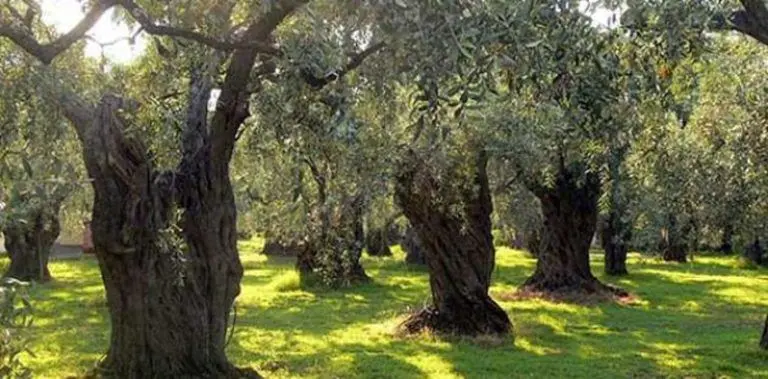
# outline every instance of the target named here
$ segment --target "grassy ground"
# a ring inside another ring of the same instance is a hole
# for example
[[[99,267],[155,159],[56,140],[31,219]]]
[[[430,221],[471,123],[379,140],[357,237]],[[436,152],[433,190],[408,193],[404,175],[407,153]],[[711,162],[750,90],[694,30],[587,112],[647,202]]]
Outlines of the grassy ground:
[[[252,365],[267,377],[370,378],[470,378],[567,377],[571,378],[662,377],[733,378],[768,377],[768,354],[757,350],[757,338],[768,307],[768,277],[765,271],[742,269],[737,258],[697,257],[693,264],[669,264],[635,255],[630,258],[628,278],[610,281],[633,292],[641,299],[634,305],[605,304],[591,307],[534,300],[500,302],[512,317],[517,338],[498,345],[466,340],[444,341],[427,336],[406,339],[393,336],[393,328],[409,308],[418,307],[428,300],[427,272],[405,266],[399,253],[395,258],[365,258],[364,265],[375,281],[366,285],[338,291],[313,292],[300,289],[292,260],[270,259],[256,254],[256,243],[245,243],[241,253],[246,268],[242,294],[238,301],[238,324],[227,352],[240,365]],[[107,345],[109,331],[104,299],[97,266],[93,260],[85,258],[74,261],[57,261],[50,266],[57,281],[32,289],[36,312],[35,324],[30,331],[35,357],[27,359],[38,378],[60,378],[86,371],[99,359]],[[496,295],[510,292],[530,273],[535,262],[519,252],[501,248],[492,293]],[[594,272],[602,271],[601,257],[593,255]]]

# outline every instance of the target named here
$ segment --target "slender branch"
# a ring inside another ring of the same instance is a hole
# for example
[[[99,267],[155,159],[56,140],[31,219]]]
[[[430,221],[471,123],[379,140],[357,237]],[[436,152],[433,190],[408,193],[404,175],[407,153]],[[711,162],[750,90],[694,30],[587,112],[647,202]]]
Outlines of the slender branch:
[[[194,41],[221,51],[230,51],[238,49],[254,49],[262,53],[267,54],[278,55],[280,52],[278,48],[259,40],[235,42],[219,39],[201,34],[190,30],[178,28],[170,26],[157,24],[148,14],[145,10],[140,7],[132,0],[116,0],[121,6],[129,12],[132,16],[143,28],[149,34],[160,36],[176,37]]]
[[[313,75],[309,70],[303,69],[300,73],[304,81],[312,87],[316,89],[320,89],[329,84],[338,80],[357,68],[369,57],[386,47],[386,42],[378,42],[359,52],[351,55],[346,65],[339,70],[328,73],[325,77],[319,78]]]
[[[238,42],[227,41],[204,35],[193,31],[155,23],[145,10],[140,7],[132,0],[100,0],[88,11],[84,17],[72,30],[51,42],[47,43],[40,43],[29,31],[14,26],[15,23],[0,19],[0,37],[7,37],[45,64],[50,64],[55,58],[81,39],[86,37],[86,33],[96,24],[103,14],[118,4],[126,9],[148,34],[159,36],[177,37],[194,41],[227,52],[239,49],[245,49],[254,50],[264,54],[280,55],[280,50],[261,39],[248,39]],[[303,3],[307,1],[292,0],[288,3]]]

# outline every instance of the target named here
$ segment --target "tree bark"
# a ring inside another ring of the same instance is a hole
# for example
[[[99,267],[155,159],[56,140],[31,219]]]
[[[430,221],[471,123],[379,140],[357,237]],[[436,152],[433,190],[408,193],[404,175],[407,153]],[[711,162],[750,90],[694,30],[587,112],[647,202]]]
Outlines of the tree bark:
[[[403,238],[402,247],[406,254],[405,259],[406,263],[417,265],[426,265],[425,254],[420,240],[415,230],[411,225],[406,230],[405,234]]]
[[[128,132],[122,114],[131,114],[137,106],[107,94],[96,107],[74,93],[56,77],[40,82],[46,85],[48,94],[74,126],[82,144],[84,160],[95,194],[92,216],[93,240],[105,288],[112,329],[109,350],[100,365],[104,375],[125,378],[204,378],[259,377],[254,371],[236,369],[224,354],[229,313],[238,294],[243,273],[236,246],[236,209],[229,174],[229,166],[240,126],[249,116],[249,100],[253,91],[253,68],[261,52],[255,45],[223,53],[190,49],[191,64],[186,122],[181,135],[181,160],[174,172],[160,172],[154,169],[152,156],[135,133]],[[0,28],[0,36],[6,37],[46,64],[84,36],[106,10],[115,4],[109,1],[96,4],[76,27],[54,41],[42,44],[26,31],[15,27]],[[268,45],[275,29],[308,0],[278,0],[249,23],[241,38],[251,44]],[[227,66],[214,114],[208,118],[208,104],[214,83],[225,60]],[[146,14],[134,4],[124,3],[124,7],[148,30],[169,29],[148,24]],[[232,7],[223,2],[208,12],[229,19]],[[44,77],[56,69],[40,72]]]
[[[38,208],[28,214],[28,219],[23,222],[13,221],[3,229],[6,250],[10,260],[10,264],[4,276],[24,281],[31,281],[46,282],[52,279],[48,266],[48,262],[52,247],[61,232],[59,216],[60,201],[47,208]]]
[[[331,210],[322,201],[317,213],[320,219],[312,222],[317,228],[311,231],[306,247],[300,253],[297,258],[297,269],[303,282],[309,282],[315,277],[319,277],[328,287],[339,287],[370,280],[360,262],[365,242],[363,222],[362,196],[358,195],[335,209]]]
[[[403,325],[408,332],[415,332],[426,328],[442,333],[465,335],[493,334],[502,335],[511,332],[511,322],[504,310],[490,298],[488,292],[495,263],[495,253],[492,241],[490,215],[492,211],[492,205],[486,170],[487,158],[483,151],[474,163],[474,186],[457,190],[454,184],[462,179],[457,176],[451,180],[443,176],[439,180],[421,166],[420,160],[414,157],[412,165],[398,176],[395,193],[398,203],[413,227],[422,244],[430,277],[432,305],[409,318]],[[455,211],[456,204],[462,209],[460,216]]]
[[[560,293],[581,292],[592,293],[610,291],[618,294],[622,291],[605,285],[598,281],[591,272],[589,261],[589,250],[596,228],[598,209],[598,200],[601,188],[599,177],[593,173],[580,174],[584,171],[576,167],[572,169],[562,168],[555,179],[553,188],[529,181],[527,185],[540,200],[544,222],[541,232],[541,241],[535,273],[524,282],[523,289],[527,291],[550,293]]]
[[[680,228],[678,225],[678,221],[676,216],[670,213],[667,217],[667,227],[662,231],[661,248],[662,256],[663,260],[670,262],[676,262],[683,263],[687,262],[687,253],[688,247],[686,242],[687,232],[688,231],[686,227]]]
[[[243,271],[236,248],[236,209],[226,163],[209,159],[210,144],[204,144],[195,155],[183,160],[177,172],[159,172],[154,169],[148,149],[138,140],[123,134],[124,126],[117,109],[125,108],[121,99],[106,95],[96,111],[96,120],[84,140],[85,160],[95,193],[92,221],[94,247],[105,287],[112,328],[109,349],[101,368],[127,378],[164,377],[234,377],[247,374],[231,366],[224,352],[229,313],[238,294]],[[181,230],[176,234],[170,227],[178,223]],[[176,220],[176,209],[184,211]]]
[[[626,264],[629,242],[631,239],[631,225],[622,220],[620,215],[616,212],[612,210],[605,221],[601,233],[601,240],[604,251],[605,271],[607,275],[615,276],[628,275]]]
[[[768,350],[768,316],[767,314],[766,318],[761,336],[760,343],[760,347],[765,350]]]

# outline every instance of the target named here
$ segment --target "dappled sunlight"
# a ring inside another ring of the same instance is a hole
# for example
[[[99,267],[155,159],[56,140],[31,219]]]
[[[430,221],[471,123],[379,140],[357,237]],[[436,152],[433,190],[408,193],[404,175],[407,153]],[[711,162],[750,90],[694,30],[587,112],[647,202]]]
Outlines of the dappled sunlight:
[[[539,345],[534,344],[531,340],[527,339],[528,338],[516,337],[515,344],[517,348],[523,351],[542,356],[542,355],[546,355],[559,354],[562,352],[560,350]]]
[[[363,263],[374,281],[338,290],[302,289],[291,258],[270,259],[243,248],[244,274],[242,291],[236,303],[237,321],[227,352],[235,363],[256,368],[269,378],[377,377],[444,378],[528,377],[534,374],[541,377],[656,377],[683,374],[694,378],[720,373],[733,377],[768,376],[768,359],[755,348],[768,299],[768,282],[763,271],[742,270],[728,257],[725,264],[716,264],[716,258],[697,258],[693,264],[676,265],[630,255],[629,276],[610,280],[640,296],[632,305],[605,303],[589,306],[536,299],[506,300],[501,295],[514,289],[532,270],[535,262],[523,252],[500,248],[492,295],[511,316],[515,332],[514,342],[488,343],[481,340],[441,338],[426,334],[402,338],[395,331],[407,312],[427,304],[430,294],[427,271],[404,264],[400,258],[363,258]],[[36,309],[34,326],[28,330],[36,356],[26,358],[39,378],[59,377],[86,372],[104,354],[109,338],[108,315],[97,265],[93,259],[54,262],[55,282],[32,287],[31,296]]]

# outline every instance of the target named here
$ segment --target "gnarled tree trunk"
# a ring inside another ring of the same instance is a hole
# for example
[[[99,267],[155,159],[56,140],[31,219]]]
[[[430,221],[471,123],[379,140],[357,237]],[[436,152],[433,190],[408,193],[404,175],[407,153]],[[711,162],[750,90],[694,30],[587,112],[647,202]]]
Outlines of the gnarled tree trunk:
[[[48,266],[49,257],[53,246],[61,231],[59,217],[60,202],[56,201],[47,208],[39,208],[29,212],[26,220],[12,220],[3,230],[6,250],[10,260],[10,264],[4,276],[24,281],[31,281],[46,282],[50,280],[51,276]]]
[[[212,146],[207,142],[184,160],[176,172],[159,172],[154,169],[149,152],[139,140],[123,135],[124,125],[117,112],[123,106],[122,99],[106,96],[98,107],[95,122],[84,137],[85,161],[95,192],[92,220],[93,240],[105,287],[112,328],[109,349],[102,367],[124,378],[171,377],[230,377],[241,375],[228,361],[224,351],[229,315],[239,291],[243,271],[236,248],[236,212],[233,192],[228,175],[227,161],[213,161],[210,157]],[[180,233],[176,234],[169,227],[177,223],[175,209],[184,210],[179,221]]]
[[[592,239],[595,233],[598,213],[598,198],[600,194],[600,181],[597,175],[593,173],[582,174],[578,166],[571,170],[564,168],[559,171],[552,188],[536,183],[526,183],[540,200],[544,221],[537,264],[534,274],[525,281],[522,288],[527,291],[551,293],[584,292],[591,293],[608,291],[613,292],[617,290],[603,284],[596,279],[591,272],[589,261],[589,251]]]
[[[429,271],[433,305],[410,317],[403,325],[408,332],[415,332],[425,328],[440,332],[464,335],[494,334],[501,335],[511,332],[511,323],[506,313],[488,294],[495,262],[495,253],[492,241],[490,215],[493,211],[486,170],[487,159],[485,153],[481,153],[475,165],[474,186],[457,191],[454,184],[445,176],[438,180],[420,165],[420,159],[412,159],[413,166],[399,175],[395,191],[397,201],[421,241]],[[460,204],[462,216],[455,214],[454,207]]]

